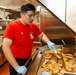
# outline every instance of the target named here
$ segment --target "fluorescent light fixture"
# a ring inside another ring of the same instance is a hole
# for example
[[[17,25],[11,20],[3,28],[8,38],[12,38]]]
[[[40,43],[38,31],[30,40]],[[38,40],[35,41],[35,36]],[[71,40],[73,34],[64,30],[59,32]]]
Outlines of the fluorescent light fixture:
[[[6,9],[6,7],[2,6],[0,6],[0,8],[2,8]]]

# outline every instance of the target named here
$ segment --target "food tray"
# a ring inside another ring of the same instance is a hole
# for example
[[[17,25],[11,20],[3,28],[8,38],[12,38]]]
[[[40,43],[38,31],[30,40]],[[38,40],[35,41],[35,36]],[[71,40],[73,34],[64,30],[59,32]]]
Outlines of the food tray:
[[[56,74],[58,73],[54,74],[53,73],[49,75],[75,75],[76,73],[76,68],[71,67],[74,69],[72,70],[71,71],[69,66],[68,68],[70,69],[67,69],[67,64],[65,63],[65,59],[62,59],[63,56],[64,58],[63,53],[67,55],[68,59],[69,59],[67,63],[69,64],[71,60],[72,62],[72,59],[76,58],[76,56],[73,54],[76,54],[76,46],[71,46],[73,47],[69,46],[63,47],[63,46],[61,45],[57,46],[57,47],[60,52],[62,52],[62,54],[60,54],[61,58],[61,61],[63,61],[62,65],[64,66],[61,68],[65,68],[66,71],[61,74]],[[42,66],[45,59],[44,58],[46,54],[47,54],[49,50],[48,47],[47,48],[44,53],[43,58],[40,65],[37,75],[42,75],[42,71],[41,66]],[[73,55],[73,57],[69,57],[70,54],[70,56]],[[76,63],[74,66],[76,67]],[[62,55],[62,56],[61,57],[61,55]],[[57,61],[57,60],[56,59],[56,61]],[[75,61],[76,61],[76,60],[75,59]],[[47,67],[47,66],[46,65],[46,67]],[[74,70],[75,70],[75,71],[74,72]]]

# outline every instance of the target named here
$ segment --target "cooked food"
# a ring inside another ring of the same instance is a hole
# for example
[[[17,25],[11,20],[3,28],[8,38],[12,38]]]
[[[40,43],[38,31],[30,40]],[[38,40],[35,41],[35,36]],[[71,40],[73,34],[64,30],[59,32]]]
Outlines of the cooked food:
[[[42,71],[46,71],[50,73],[52,75],[56,75],[54,74],[61,75],[65,72],[67,71],[68,72],[76,72],[76,53],[72,54],[73,53],[65,53],[61,52],[61,51],[56,54],[48,50],[48,51],[45,52],[44,59],[43,63],[41,67]],[[62,59],[63,57],[63,61]],[[64,67],[64,65],[65,65],[65,66]]]
[[[67,71],[63,68],[62,68],[58,74],[59,75],[61,75]]]
[[[74,53],[74,57],[76,57],[76,53]]]
[[[61,68],[63,65],[63,64],[62,60],[58,60],[58,64]]]

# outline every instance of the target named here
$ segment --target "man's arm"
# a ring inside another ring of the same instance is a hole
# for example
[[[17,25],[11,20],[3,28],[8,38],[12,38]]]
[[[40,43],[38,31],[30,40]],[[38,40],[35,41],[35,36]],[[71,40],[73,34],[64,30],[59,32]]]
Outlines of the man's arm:
[[[46,43],[50,41],[47,36],[43,33],[42,33],[38,36],[41,42],[41,40],[45,43]]]
[[[12,40],[7,38],[4,38],[3,41],[3,51],[5,55],[5,56],[8,61],[16,71],[17,72],[20,74],[24,75],[26,73],[27,69],[23,64],[23,66],[19,66],[19,65],[15,59],[10,48],[10,47],[12,44]]]
[[[47,44],[51,51],[55,52],[56,54],[57,52],[57,48],[55,44],[49,40],[49,38],[43,33],[38,36],[40,40],[41,40],[45,43]]]
[[[2,48],[6,58],[10,64],[11,64],[13,68],[15,68],[19,65],[18,64],[15,59],[10,48],[10,47],[12,44],[12,40],[8,38],[4,38],[3,41],[3,47]]]

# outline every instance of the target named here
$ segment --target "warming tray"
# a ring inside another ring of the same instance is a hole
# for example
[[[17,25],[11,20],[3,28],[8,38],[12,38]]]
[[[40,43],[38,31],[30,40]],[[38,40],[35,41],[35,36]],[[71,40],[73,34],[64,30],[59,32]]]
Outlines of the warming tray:
[[[39,48],[37,53],[35,57],[31,63],[28,69],[26,74],[24,75],[42,75],[42,73],[41,68],[40,68],[42,64],[44,59],[43,58],[45,54],[45,52],[48,48],[47,45],[45,46],[43,46]],[[57,44],[57,48],[61,50],[62,52],[67,53],[76,53],[76,45],[71,46],[71,45],[66,46],[58,45]],[[62,75],[71,75],[72,71],[71,73],[69,71],[70,74],[65,73],[65,74]],[[76,75],[74,74],[76,73],[72,74],[72,75]]]

